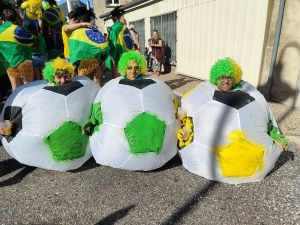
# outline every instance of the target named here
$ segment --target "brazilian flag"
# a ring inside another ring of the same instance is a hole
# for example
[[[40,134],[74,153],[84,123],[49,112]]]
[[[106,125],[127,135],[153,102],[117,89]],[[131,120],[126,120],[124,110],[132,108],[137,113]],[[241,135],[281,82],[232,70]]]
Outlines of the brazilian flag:
[[[76,29],[71,35],[68,42],[69,43],[70,55],[70,61],[73,63],[79,60],[81,60],[96,57],[94,58],[100,59],[100,55],[104,53],[109,51],[109,48],[108,43],[103,35],[100,31],[96,29],[80,28],[81,29]]]
[[[128,29],[124,24],[119,21],[115,22],[117,23],[114,23],[110,30],[109,34],[109,38],[110,54],[115,65],[118,65],[118,62],[122,53],[129,51],[134,49],[134,42],[129,30]]]
[[[65,22],[65,18],[64,13],[59,9],[61,8],[51,7],[45,10],[44,11],[42,17],[43,21],[43,25],[49,26],[50,28],[54,28],[60,31],[61,33],[61,29],[63,25]]]
[[[10,22],[6,22],[0,26],[0,53],[1,51],[0,57],[5,59],[1,59],[6,62],[5,65],[6,68],[12,68],[18,65],[28,58],[31,58],[32,47],[34,43],[34,39],[31,33],[27,31],[24,27],[16,25]]]

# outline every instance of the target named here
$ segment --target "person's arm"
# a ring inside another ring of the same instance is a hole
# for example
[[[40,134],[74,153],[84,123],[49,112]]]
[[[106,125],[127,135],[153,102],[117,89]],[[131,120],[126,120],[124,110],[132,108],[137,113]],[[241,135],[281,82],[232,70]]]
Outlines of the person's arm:
[[[42,18],[39,18],[38,23],[39,21],[40,33],[42,36],[43,34],[43,27]]]
[[[71,32],[79,28],[92,28],[92,27],[91,23],[83,22],[82,23],[70,24],[64,27],[64,31],[67,32]]]
[[[140,51],[140,44],[138,40],[134,31],[130,30],[131,35],[134,41],[134,44],[136,44],[138,48],[138,51]]]

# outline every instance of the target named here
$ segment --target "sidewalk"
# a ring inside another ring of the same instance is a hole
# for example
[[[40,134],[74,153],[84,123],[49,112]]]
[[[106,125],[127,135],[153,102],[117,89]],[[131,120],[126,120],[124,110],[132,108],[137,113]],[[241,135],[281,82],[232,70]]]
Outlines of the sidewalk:
[[[300,143],[300,108],[296,109],[279,103],[271,102],[267,102],[272,111],[280,128],[285,135],[289,140],[291,142],[293,142],[299,145]],[[182,95],[194,87],[202,82],[201,80],[181,75],[173,73],[162,74],[161,76],[157,77],[150,73],[146,73],[146,77],[155,78],[165,82],[174,92],[177,95],[181,97]]]

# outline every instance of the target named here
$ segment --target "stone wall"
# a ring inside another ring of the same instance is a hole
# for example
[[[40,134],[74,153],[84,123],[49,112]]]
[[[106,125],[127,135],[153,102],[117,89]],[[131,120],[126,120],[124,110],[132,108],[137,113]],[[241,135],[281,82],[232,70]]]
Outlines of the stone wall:
[[[286,0],[285,3],[284,11],[279,44],[274,72],[272,80],[271,93],[270,91],[271,96],[270,100],[294,107],[300,107],[299,87],[300,85],[299,77],[300,71],[300,16],[299,12],[300,8],[300,0]],[[269,9],[272,10],[269,28],[268,36],[265,52],[265,57],[262,68],[261,79],[261,90],[263,94],[267,94],[267,85],[273,48],[276,29],[280,0],[272,0]]]

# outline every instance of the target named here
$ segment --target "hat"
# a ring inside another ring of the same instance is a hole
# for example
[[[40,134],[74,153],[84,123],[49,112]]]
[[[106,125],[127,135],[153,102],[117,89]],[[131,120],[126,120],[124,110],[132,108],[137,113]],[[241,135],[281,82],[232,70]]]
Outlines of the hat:
[[[129,29],[134,29],[134,25],[132,23],[130,26],[129,24]]]

